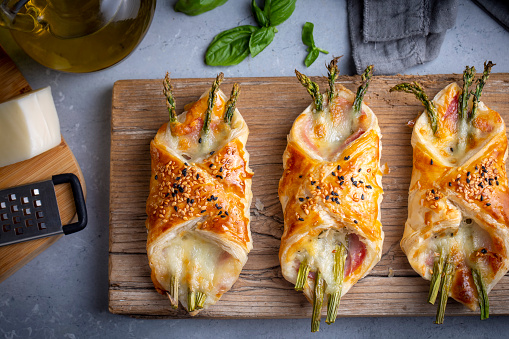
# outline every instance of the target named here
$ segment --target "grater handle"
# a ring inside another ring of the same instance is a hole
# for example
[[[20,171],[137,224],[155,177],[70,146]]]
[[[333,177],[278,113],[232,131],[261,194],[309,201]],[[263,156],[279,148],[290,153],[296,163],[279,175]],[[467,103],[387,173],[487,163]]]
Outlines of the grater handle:
[[[67,235],[81,230],[85,228],[87,224],[87,214],[84,196],[83,193],[80,181],[76,175],[72,173],[64,173],[66,174],[53,175],[52,180],[54,185],[62,184],[66,183],[70,183],[74,199],[76,210],[78,217],[78,221],[74,223],[66,225],[62,227],[63,233]]]

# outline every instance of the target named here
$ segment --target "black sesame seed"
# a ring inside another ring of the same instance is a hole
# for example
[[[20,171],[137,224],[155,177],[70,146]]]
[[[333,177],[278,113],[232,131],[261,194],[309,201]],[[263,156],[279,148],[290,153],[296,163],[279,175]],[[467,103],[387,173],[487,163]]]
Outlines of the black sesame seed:
[[[221,166],[219,170],[219,172],[222,172],[223,171],[223,167]]]
[[[498,176],[495,176],[494,179],[497,180],[498,180]]]
[[[222,211],[218,211],[220,212],[216,215],[221,215],[222,213]]]
[[[481,195],[480,200],[482,203],[483,199],[483,196]]]
[[[300,175],[299,174],[299,178],[302,178],[304,176]]]
[[[159,179],[158,178],[157,174],[156,176],[155,174],[155,180]]]
[[[487,252],[487,251],[484,247],[482,250],[481,248],[481,253],[486,254]]]
[[[332,172],[331,174],[332,176],[336,176],[335,172]]]
[[[187,174],[187,168],[184,168],[182,171],[182,175],[185,177]]]
[[[310,199],[307,195],[306,198],[306,199]]]
[[[184,188],[180,186],[179,185],[178,189],[180,193],[183,193],[184,192]]]
[[[297,219],[300,221],[304,221],[304,219],[300,217]]]
[[[187,197],[186,203],[189,204],[190,203],[190,199],[188,198]]]
[[[213,200],[216,201],[218,200],[218,197],[216,196],[214,196]]]
[[[452,186],[452,182],[448,182],[449,187],[451,187]]]
[[[470,179],[468,177],[466,180],[466,183],[470,183]]]
[[[230,214],[226,211],[223,213],[228,216]]]
[[[196,179],[198,180],[200,176],[199,174],[200,173],[196,174]]]
[[[316,182],[317,181],[311,181],[311,185],[314,185]]]
[[[476,164],[475,169],[476,170],[478,170],[478,166]]]
[[[172,197],[175,197],[177,194],[178,193],[174,191],[172,194]]]
[[[193,199],[191,199],[190,202],[192,204],[194,204],[195,200]]]
[[[334,191],[331,191],[331,194],[334,196],[339,196],[339,194]]]
[[[221,215],[221,218],[225,218],[227,216],[225,215]]]
[[[222,209],[222,206],[219,206],[216,202],[215,207],[218,209]]]
[[[453,237],[455,235],[452,233],[450,233],[450,236]]]
[[[499,181],[496,181],[496,185],[499,186]]]
[[[367,185],[366,188],[371,189],[372,189],[372,186],[371,185]]]
[[[214,200],[214,195],[211,195],[210,198],[212,200]]]
[[[335,203],[339,205],[340,203],[337,197],[335,200]]]
[[[217,178],[223,179],[224,178],[220,175],[216,175]]]
[[[433,165],[433,159],[430,160],[430,165]]]
[[[357,181],[361,184],[363,184],[365,183],[361,180]]]
[[[435,190],[433,188],[431,191],[432,194],[435,194]]]
[[[469,170],[467,173],[467,176],[470,176],[471,174],[471,172]]]
[[[167,193],[166,192],[165,197],[167,197],[171,194],[169,193]]]
[[[185,166],[189,166],[189,165],[186,161],[184,164]]]
[[[365,198],[363,193],[361,196],[361,200],[364,200]]]
[[[341,176],[337,178],[340,180],[344,180],[344,176]]]
[[[362,170],[362,168],[360,168],[359,167],[358,172],[361,172]]]
[[[299,198],[299,201],[303,202],[304,200],[304,198]]]
[[[358,224],[358,221],[356,220],[353,221],[355,222],[353,223]]]
[[[350,156],[346,156],[345,158],[344,156],[344,160],[349,160],[350,158]]]
[[[216,152],[214,151],[212,151],[211,150],[210,155],[212,155]]]
[[[322,188],[320,186],[316,186],[316,189],[320,190]]]
[[[481,183],[479,183],[478,186],[482,188],[484,188],[483,184]]]
[[[179,176],[175,178],[177,181],[181,179],[181,177]]]
[[[202,142],[202,138],[199,138],[198,142],[201,143]]]
[[[341,181],[339,184],[341,187],[344,183],[344,181]]]
[[[357,183],[358,185],[357,181],[353,181],[353,183],[352,184],[356,187],[358,187]]]
[[[337,165],[337,169],[338,171],[341,170],[341,166],[339,165]]]
[[[209,166],[210,169],[213,165],[213,164],[212,162]]]
[[[450,151],[453,152],[454,152],[454,150],[451,146],[450,148]]]
[[[491,203],[487,203],[486,206],[491,206]]]
[[[176,212],[178,211],[178,210],[177,206],[175,206],[173,207]]]
[[[436,200],[439,200],[439,197],[437,196],[433,198]]]
[[[327,200],[329,200],[330,196],[328,195],[324,198]]]
[[[205,213],[207,211],[205,210],[201,210],[200,213]]]

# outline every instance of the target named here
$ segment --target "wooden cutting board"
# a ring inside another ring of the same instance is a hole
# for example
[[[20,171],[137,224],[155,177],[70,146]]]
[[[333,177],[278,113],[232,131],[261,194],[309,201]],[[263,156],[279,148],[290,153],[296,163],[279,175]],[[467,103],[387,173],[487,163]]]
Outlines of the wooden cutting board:
[[[294,120],[311,102],[309,95],[293,76],[280,78],[241,78],[227,79],[220,88],[228,94],[234,81],[241,85],[241,94],[237,106],[247,122],[250,130],[247,148],[251,155],[250,164],[255,173],[253,178],[252,231],[254,247],[238,280],[230,291],[224,294],[217,304],[202,312],[196,317],[207,318],[298,318],[311,316],[312,308],[303,295],[282,277],[278,259],[278,251],[283,228],[283,216],[277,194],[278,182],[282,173],[282,155],[286,145],[286,138]],[[149,143],[162,123],[168,120],[161,80],[123,80],[115,83],[113,90],[111,130],[109,288],[109,310],[114,313],[145,317],[189,317],[183,309],[172,310],[168,298],[157,293],[152,285],[146,253],[145,204],[149,189],[150,166]],[[424,109],[417,100],[408,94],[387,92],[391,86],[404,81],[420,81],[431,98],[450,82],[461,81],[462,75],[432,75],[428,76],[374,76],[365,99],[378,117],[383,137],[382,163],[388,163],[390,172],[383,177],[384,195],[382,206],[382,220],[385,236],[382,258],[369,275],[357,283],[341,300],[339,316],[435,316],[436,307],[426,303],[429,283],[418,276],[409,265],[399,245],[407,215],[407,196],[412,166],[411,129],[406,124]],[[483,92],[482,100],[498,112],[509,122],[509,74],[492,74]],[[213,79],[177,79],[173,81],[178,113],[182,112],[184,105],[195,100],[208,89]],[[505,276],[490,294],[490,314],[509,314],[509,277]],[[450,299],[446,315],[478,315]],[[355,92],[359,82],[359,77],[340,77],[337,81]],[[326,84],[324,79],[314,78],[324,88]]]
[[[50,179],[54,175],[64,173],[73,173],[77,175],[81,182],[85,196],[86,194],[85,182],[80,168],[73,154],[63,138],[60,144],[44,153],[28,160],[0,168],[0,189],[17,186]],[[58,235],[11,245],[0,247],[0,283],[58,240],[62,235]],[[0,46],[0,102],[6,101],[20,94],[31,91],[31,88],[4,50]],[[63,225],[69,224],[74,219],[76,212],[71,188],[69,184],[55,185],[55,189],[61,220]]]

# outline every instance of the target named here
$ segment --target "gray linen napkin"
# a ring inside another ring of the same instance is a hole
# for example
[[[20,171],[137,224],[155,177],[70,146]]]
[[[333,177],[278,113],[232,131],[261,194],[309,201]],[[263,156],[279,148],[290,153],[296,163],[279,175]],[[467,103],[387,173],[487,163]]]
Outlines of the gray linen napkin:
[[[352,53],[357,73],[361,74],[367,65],[374,64],[376,74],[394,74],[400,72],[409,67],[435,59],[438,55],[447,29],[453,27],[456,17],[458,0],[347,0],[348,16]]]
[[[507,30],[509,31],[509,3],[505,0],[474,0],[474,4],[475,3],[489,14],[501,25]]]

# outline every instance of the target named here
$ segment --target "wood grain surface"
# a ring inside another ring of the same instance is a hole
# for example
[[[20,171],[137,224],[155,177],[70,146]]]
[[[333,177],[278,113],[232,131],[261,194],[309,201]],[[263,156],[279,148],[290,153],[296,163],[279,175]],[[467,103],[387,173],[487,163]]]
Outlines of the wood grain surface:
[[[0,189],[17,186],[50,179],[54,175],[64,173],[75,173],[82,183],[84,195],[86,191],[84,178],[80,168],[73,154],[63,138],[61,144],[31,159],[11,165],[0,167]],[[57,241],[62,235],[58,235],[6,246],[0,247],[0,283]],[[30,86],[3,49],[0,46],[0,102],[6,101],[20,94],[31,91]],[[71,188],[69,184],[55,186],[55,190],[61,219],[63,225],[69,224],[74,219],[76,212]]]
[[[276,78],[242,78],[226,79],[221,88],[228,94],[234,81],[241,85],[241,94],[237,106],[248,124],[250,131],[247,148],[251,155],[250,166],[254,170],[252,216],[251,228],[254,247],[238,280],[230,291],[224,294],[217,304],[199,313],[199,318],[298,318],[311,316],[312,308],[301,292],[294,291],[293,286],[282,277],[278,259],[278,252],[283,226],[283,216],[277,194],[278,182],[282,173],[282,155],[286,145],[286,137],[294,120],[312,101],[307,93],[294,77]],[[146,252],[145,204],[149,189],[150,166],[149,145],[157,130],[168,118],[160,80],[123,80],[115,83],[113,90],[111,133],[109,287],[109,308],[111,312],[141,317],[189,317],[183,309],[173,310],[167,298],[157,293],[152,285]],[[375,76],[364,99],[378,117],[383,136],[382,163],[387,163],[391,171],[383,177],[384,197],[382,205],[382,220],[385,237],[382,258],[369,275],[360,281],[342,299],[338,316],[435,316],[436,306],[427,304],[428,282],[418,276],[409,265],[399,245],[407,215],[407,196],[412,167],[411,128],[406,124],[424,110],[422,105],[409,94],[388,92],[390,87],[403,81],[419,81],[431,97],[452,81],[461,81],[462,75],[432,75],[428,76]],[[483,93],[482,100],[509,122],[509,74],[491,74]],[[182,112],[184,105],[195,100],[208,89],[213,79],[173,79],[178,114]],[[505,276],[490,294],[490,314],[509,314],[509,277]],[[478,315],[450,298],[445,315]],[[339,77],[338,82],[355,92],[360,81],[358,77]],[[327,82],[322,78],[312,78],[324,88]]]

